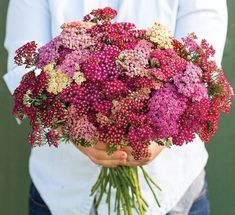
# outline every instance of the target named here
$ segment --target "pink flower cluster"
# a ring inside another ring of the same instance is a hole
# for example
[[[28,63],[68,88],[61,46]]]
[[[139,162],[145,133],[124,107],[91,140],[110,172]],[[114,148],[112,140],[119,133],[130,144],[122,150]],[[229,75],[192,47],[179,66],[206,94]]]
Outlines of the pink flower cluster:
[[[75,72],[80,70],[80,64],[84,62],[88,57],[89,55],[89,51],[87,50],[77,50],[70,52],[69,53],[67,49],[63,49],[65,50],[61,51],[59,60],[60,62],[57,66],[56,68],[61,71],[67,74],[68,76],[73,77],[73,76],[75,73]]]
[[[66,24],[60,35],[60,39],[63,46],[70,49],[75,50],[85,49],[95,45],[95,38],[92,37],[88,32],[87,26],[82,25],[79,21],[78,23],[69,23],[67,26]]]
[[[218,68],[211,58],[215,52],[204,39],[199,45],[196,41],[196,37],[193,33],[181,42],[168,36],[168,41],[162,41],[169,45],[165,48],[151,41],[161,41],[153,37],[161,35],[154,26],[155,31],[150,38],[146,30],[136,30],[134,23],[114,23],[110,21],[118,14],[111,7],[92,11],[89,15],[85,16],[83,21],[63,24],[61,34],[42,47],[37,52],[35,42],[29,43],[19,49],[15,59],[18,64],[41,69],[41,73],[37,77],[33,71],[25,75],[14,95],[15,104],[13,113],[22,120],[24,115],[29,118],[33,129],[29,137],[30,142],[34,145],[41,144],[46,140],[48,144],[57,146],[60,138],[71,140],[77,143],[95,144],[99,141],[113,147],[128,145],[132,147],[135,159],[148,156],[148,145],[152,141],[171,139],[173,144],[180,145],[193,140],[196,133],[207,142],[216,131],[221,110],[228,112],[231,107],[233,92],[229,83],[222,70]]]
[[[97,51],[93,52],[85,62],[81,65],[81,69],[82,69],[85,76],[88,80],[95,81],[101,81],[101,82],[105,81],[110,78],[114,78],[118,76],[120,72],[120,71],[117,66],[115,60],[118,55],[118,47],[113,45],[105,45],[102,50]]]
[[[166,84],[166,85],[158,90],[157,90],[148,103],[149,111],[148,115],[153,119],[154,126],[156,127],[158,134],[159,138],[163,139],[166,138],[174,136],[178,134],[179,122],[180,118],[184,113],[187,107],[187,103],[188,99],[178,93],[175,86],[170,84]]]
[[[202,70],[197,66],[189,62],[186,68],[186,71],[182,73],[180,73],[174,76],[173,81],[174,79],[174,83],[177,88],[178,92],[189,98],[193,101],[197,101],[199,102],[204,98],[208,98],[208,93],[205,85],[201,82],[202,76]]]
[[[67,126],[72,129],[69,131],[69,135],[72,140],[76,141],[77,138],[81,138],[86,140],[88,142],[92,142],[97,136],[97,130],[95,126],[88,120],[87,115],[78,116],[76,109],[74,106],[70,106],[68,110],[69,117],[68,124]]]
[[[153,71],[153,73],[155,76],[163,81],[168,81],[175,75],[184,71],[186,67],[187,63],[187,61],[179,56],[178,55],[173,49],[166,49],[164,50],[158,49],[153,51],[152,54],[152,59],[154,62],[157,68],[156,67]]]
[[[55,62],[59,57],[59,48],[61,43],[60,41],[60,37],[58,36],[53,39],[47,44],[43,46],[39,49],[39,52],[37,60],[36,65],[38,68],[42,68],[48,64],[51,63]]]
[[[125,71],[125,74],[131,77],[138,76],[147,76],[147,69],[146,71],[146,75],[145,72],[144,72],[147,67],[148,69],[151,50],[151,49],[153,46],[154,45],[149,42],[148,42],[145,40],[141,40],[136,46],[134,49],[129,50],[125,50],[121,52],[119,56],[119,60],[117,61],[121,68],[122,69]]]

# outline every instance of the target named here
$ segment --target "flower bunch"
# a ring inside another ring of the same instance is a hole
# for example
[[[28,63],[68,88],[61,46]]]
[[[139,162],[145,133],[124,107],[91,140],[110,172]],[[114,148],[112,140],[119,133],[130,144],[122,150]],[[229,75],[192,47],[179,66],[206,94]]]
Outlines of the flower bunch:
[[[190,34],[181,41],[174,39],[168,28],[160,23],[155,23],[153,27],[147,30],[138,30],[133,23],[122,22],[118,23],[111,22],[118,13],[110,8],[94,10],[86,16],[83,21],[72,22],[63,24],[61,34],[42,47],[37,49],[35,42],[30,42],[17,50],[15,60],[16,64],[31,67],[32,71],[24,76],[19,86],[14,93],[15,104],[13,114],[22,120],[26,115],[30,120],[32,131],[29,136],[29,141],[33,146],[46,144],[58,146],[59,140],[63,139],[83,146],[92,147],[98,142],[102,142],[106,146],[108,155],[121,147],[130,146],[135,159],[140,159],[148,156],[148,147],[150,143],[182,145],[192,141],[197,133],[203,141],[209,141],[211,136],[217,131],[220,111],[229,112],[232,102],[233,91],[223,71],[218,67],[213,59],[214,50],[204,39],[199,45],[195,34]],[[136,208],[142,215],[146,209],[147,204],[141,195],[138,183],[137,170],[133,167],[119,167],[112,169],[102,168],[100,176],[92,191],[94,195],[100,188],[99,197],[100,200],[105,192],[109,193],[104,186],[108,185],[116,188],[118,203],[115,207],[118,212],[123,206],[125,214],[131,214],[131,207]],[[152,186],[158,187],[141,167],[146,180],[154,193]],[[123,187],[118,182],[126,182],[127,186]],[[39,75],[34,74],[37,68],[41,71]],[[130,195],[130,191],[134,197],[134,201]],[[113,180],[115,174],[117,179]],[[110,203],[108,197],[106,202]],[[133,201],[138,203],[133,205]]]

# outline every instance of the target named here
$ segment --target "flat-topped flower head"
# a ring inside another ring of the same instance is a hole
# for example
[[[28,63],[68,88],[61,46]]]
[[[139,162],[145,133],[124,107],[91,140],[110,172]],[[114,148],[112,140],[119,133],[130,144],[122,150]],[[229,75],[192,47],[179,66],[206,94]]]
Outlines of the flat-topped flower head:
[[[153,45],[153,44],[145,40],[141,40],[136,46],[134,49],[129,50],[125,50],[121,52],[118,58],[117,63],[124,72],[127,75],[131,77],[138,76],[147,76],[147,72],[146,70],[148,66],[150,57],[151,49]]]
[[[173,79],[174,81],[174,83],[177,88],[178,92],[191,99],[194,101],[198,101],[199,102],[204,98],[208,98],[208,93],[206,87],[202,82],[201,80],[202,78],[202,72],[201,68],[189,62],[187,65],[186,70],[185,72],[175,75]]]
[[[23,65],[27,68],[31,67],[35,65],[38,54],[37,51],[37,45],[34,40],[31,42],[27,43],[18,49],[17,48],[16,55],[14,58],[16,64],[20,66]]]
[[[73,76],[73,80],[79,85],[82,85],[80,84],[84,82],[85,80],[86,82],[86,79],[83,74],[82,72],[78,71],[76,72],[75,72]]]
[[[72,28],[76,28],[78,29],[83,28],[88,29],[92,28],[95,24],[96,23],[85,21],[87,22],[81,21],[75,21],[71,22],[65,23],[61,25],[61,29]]]
[[[63,30],[62,31],[60,35],[61,41],[61,45],[62,45],[67,48],[74,50],[80,50],[88,48],[96,44],[96,38],[92,37],[87,31],[89,30],[91,26],[90,24],[86,25],[79,22],[75,22],[77,23],[71,23],[68,25],[64,24],[62,27]]]
[[[117,11],[109,7],[106,7],[102,9],[98,9],[92,10],[92,12],[91,13],[85,16],[83,20],[86,21],[96,22],[103,21],[107,21],[111,20],[115,18],[117,14]]]
[[[61,41],[59,36],[58,36],[54,38],[49,42],[43,46],[39,49],[39,52],[36,65],[38,68],[42,68],[48,64],[55,62],[59,57],[59,48],[61,44]]]
[[[150,41],[156,44],[159,48],[163,48],[165,49],[169,48],[173,48],[172,43],[173,36],[169,28],[168,28],[164,25],[158,22],[155,22],[153,26],[148,30],[147,35],[148,36]]]
[[[61,92],[62,92],[63,88],[64,89],[70,85],[72,81],[72,79],[64,73],[54,68],[54,64],[48,64],[48,65],[44,67],[44,71],[48,74],[48,84],[47,91],[51,93],[57,94]]]

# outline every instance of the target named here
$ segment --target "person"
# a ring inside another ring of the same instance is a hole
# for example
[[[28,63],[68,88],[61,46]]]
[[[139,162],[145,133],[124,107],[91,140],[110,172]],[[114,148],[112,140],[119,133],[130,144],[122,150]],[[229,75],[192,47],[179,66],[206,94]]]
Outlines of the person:
[[[89,195],[92,186],[97,178],[100,169],[99,165],[109,166],[126,165],[146,165],[146,169],[163,190],[157,193],[162,206],[158,207],[146,185],[141,181],[142,191],[150,206],[146,214],[157,215],[167,214],[172,215],[206,215],[210,214],[209,201],[207,195],[207,186],[204,169],[208,158],[208,154],[202,141],[197,136],[193,142],[180,147],[174,146],[170,149],[164,149],[152,144],[149,150],[152,155],[148,160],[133,161],[128,153],[121,151],[116,152],[112,157],[106,155],[104,150],[99,148],[90,148],[76,147],[72,144],[61,143],[58,149],[47,146],[37,147],[32,149],[29,162],[29,169],[32,180],[30,194],[29,215],[36,215],[81,215],[96,214],[103,215],[107,214],[107,207],[104,198],[96,212],[93,205],[94,198]],[[169,27],[176,38],[180,38],[194,31],[199,38],[206,38],[216,49],[216,62],[221,63],[227,28],[227,11],[226,0],[147,0],[59,0],[21,0],[9,0],[5,46],[9,53],[8,64],[8,71],[4,78],[12,94],[26,70],[13,64],[14,53],[17,48],[29,41],[35,40],[41,46],[59,34],[61,25],[66,22],[80,20],[93,9],[109,6],[119,11],[116,21],[124,21],[136,23],[138,28],[148,28],[157,20]]]

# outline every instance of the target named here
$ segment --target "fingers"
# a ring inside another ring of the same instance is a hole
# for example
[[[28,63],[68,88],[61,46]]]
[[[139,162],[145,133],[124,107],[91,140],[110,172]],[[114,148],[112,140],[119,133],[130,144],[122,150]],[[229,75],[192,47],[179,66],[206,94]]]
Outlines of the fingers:
[[[127,162],[123,165],[128,166],[141,166],[146,165],[152,161],[152,159],[150,157],[141,159],[139,160],[135,160],[133,156],[131,155],[127,157]]]
[[[98,165],[101,165],[105,167],[114,167],[120,165],[122,165],[126,163],[127,155],[127,153],[123,151],[117,151],[110,155],[107,154],[106,150],[89,147],[88,148],[80,146],[76,146],[79,150],[88,156],[92,162]]]
[[[127,153],[123,151],[117,151],[112,154],[113,155],[108,155],[106,151],[97,149],[95,148],[88,148],[88,151],[86,152],[90,153],[88,154],[98,160],[122,160],[127,158]]]
[[[123,165],[128,166],[141,166],[149,164],[152,161],[156,158],[165,147],[164,146],[160,146],[155,143],[149,145],[148,150],[149,155],[146,157],[144,157],[139,160],[135,160],[131,154],[132,149],[130,148],[132,147],[123,147],[122,150],[125,150],[123,151],[127,152],[128,157],[127,158],[127,162]]]
[[[99,160],[93,157],[89,157],[93,163],[94,163],[98,165],[100,165],[106,167],[116,167],[121,165],[125,165],[126,161],[127,160]]]
[[[133,150],[130,146],[123,146],[125,147],[121,147],[121,150],[126,152],[128,156],[131,156],[131,154]]]
[[[97,142],[93,148],[99,149],[102,150],[106,150],[107,146],[108,145],[104,143],[99,141],[100,142]]]
[[[155,144],[150,144],[149,149],[148,147],[149,155],[150,156],[140,159],[142,160],[135,160],[131,154],[132,152],[132,148],[130,147],[123,147],[119,150],[118,150],[111,155],[108,155],[106,151],[106,145],[102,143],[96,143],[98,144],[93,147],[88,147],[88,148],[77,145],[76,146],[79,150],[88,156],[91,160],[93,162],[98,165],[101,165],[105,167],[115,167],[120,165],[127,166],[141,166],[146,165],[152,161],[165,147],[164,146],[160,146],[154,143]]]
[[[128,161],[124,164],[121,165],[126,166],[143,166],[148,164],[151,162],[141,161],[134,161],[132,162]]]

